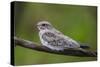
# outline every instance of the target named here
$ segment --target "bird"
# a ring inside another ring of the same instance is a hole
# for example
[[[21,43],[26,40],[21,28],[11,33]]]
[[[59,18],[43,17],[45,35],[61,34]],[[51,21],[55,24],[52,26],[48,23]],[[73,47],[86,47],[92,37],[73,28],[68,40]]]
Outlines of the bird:
[[[72,50],[77,49],[82,51],[86,51],[83,49],[85,47],[89,47],[88,46],[81,46],[80,43],[79,43],[73,39],[65,35],[54,27],[53,26],[50,22],[46,21],[41,21],[37,22],[37,27],[39,31],[39,37],[42,45],[52,50],[58,51],[62,51],[66,49],[74,49]],[[82,48],[80,47],[84,47],[83,48]]]

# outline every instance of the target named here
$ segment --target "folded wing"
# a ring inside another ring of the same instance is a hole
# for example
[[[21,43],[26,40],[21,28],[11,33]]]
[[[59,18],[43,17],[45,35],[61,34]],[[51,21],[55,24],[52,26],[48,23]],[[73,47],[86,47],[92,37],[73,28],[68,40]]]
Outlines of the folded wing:
[[[49,45],[56,47],[59,47],[67,49],[68,48],[78,48],[79,47],[78,44],[79,43],[77,43],[71,39],[69,38],[65,38],[58,34],[51,32],[45,32],[42,36],[43,40],[45,40],[48,44]]]

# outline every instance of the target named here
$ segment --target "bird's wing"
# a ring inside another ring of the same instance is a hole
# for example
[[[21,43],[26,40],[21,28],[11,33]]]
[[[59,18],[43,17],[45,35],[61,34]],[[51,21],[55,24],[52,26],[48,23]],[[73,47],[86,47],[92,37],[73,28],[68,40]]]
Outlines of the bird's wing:
[[[62,47],[63,48],[67,47],[65,48],[74,48],[79,47],[75,44],[77,43],[72,42],[74,41],[69,40],[69,37],[68,39],[60,36],[58,36],[60,35],[52,32],[45,32],[42,36],[43,40],[47,42],[48,44],[48,45]]]

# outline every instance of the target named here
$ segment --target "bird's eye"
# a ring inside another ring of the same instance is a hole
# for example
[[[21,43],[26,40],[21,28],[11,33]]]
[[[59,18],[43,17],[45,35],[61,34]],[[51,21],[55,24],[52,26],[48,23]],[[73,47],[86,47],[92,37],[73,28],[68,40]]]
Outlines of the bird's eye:
[[[42,24],[42,26],[46,26],[46,24]]]

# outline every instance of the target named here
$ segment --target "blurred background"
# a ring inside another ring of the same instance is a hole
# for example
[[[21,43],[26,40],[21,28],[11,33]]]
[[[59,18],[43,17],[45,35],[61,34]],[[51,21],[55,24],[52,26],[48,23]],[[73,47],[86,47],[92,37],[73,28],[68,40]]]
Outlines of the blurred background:
[[[55,28],[59,30],[66,35],[81,43],[85,43],[89,45],[91,48],[90,50],[96,51],[97,49],[97,7],[95,6],[87,6],[75,5],[53,4],[39,3],[21,2],[14,2],[14,12],[15,36],[17,36],[17,37],[31,41],[38,42],[36,43],[40,44],[39,36],[38,35],[38,31],[36,27],[37,22],[40,21],[45,20],[50,22]],[[37,51],[26,48],[20,47],[21,46],[16,46],[15,49],[15,65],[27,65],[40,64],[61,63],[72,62],[89,61],[93,61],[97,59],[96,57],[78,57],[74,56],[60,55],[48,53],[42,52]]]

